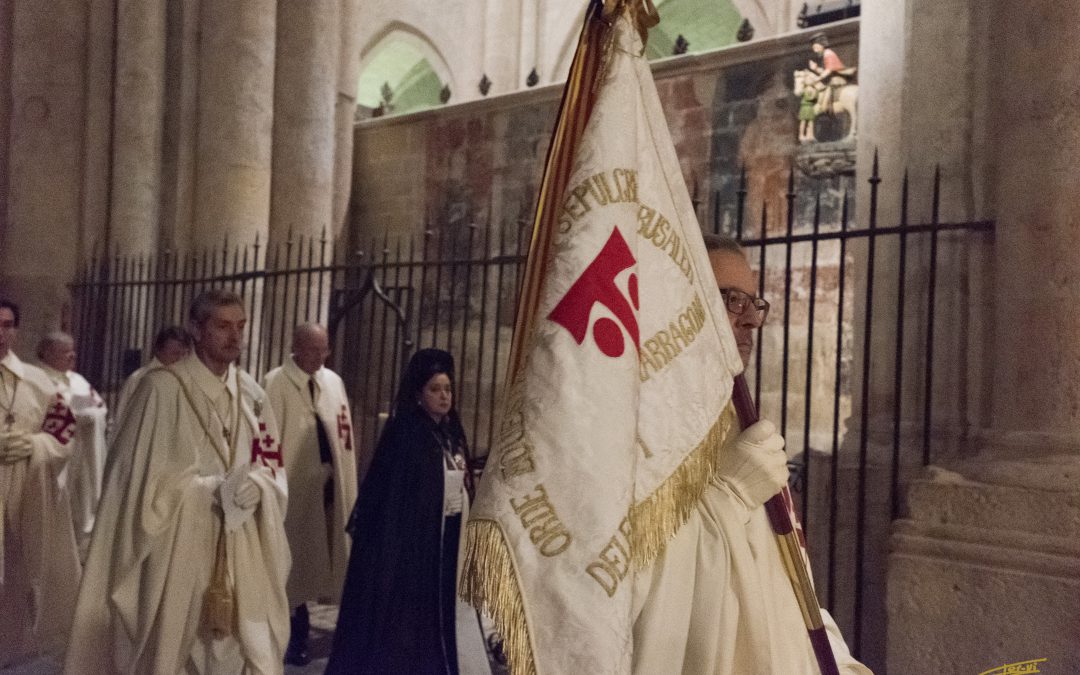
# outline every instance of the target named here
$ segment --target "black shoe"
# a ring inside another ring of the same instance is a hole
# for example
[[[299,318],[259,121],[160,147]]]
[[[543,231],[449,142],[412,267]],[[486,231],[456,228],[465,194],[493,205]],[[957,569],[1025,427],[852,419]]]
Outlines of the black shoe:
[[[290,618],[290,636],[284,656],[284,663],[289,665],[304,666],[312,661],[307,651],[307,646],[310,629],[309,615],[306,604],[300,604],[294,610]]]
[[[286,650],[284,657],[284,663],[288,665],[301,666],[307,665],[311,662],[311,658],[307,652],[306,649],[289,645]]]

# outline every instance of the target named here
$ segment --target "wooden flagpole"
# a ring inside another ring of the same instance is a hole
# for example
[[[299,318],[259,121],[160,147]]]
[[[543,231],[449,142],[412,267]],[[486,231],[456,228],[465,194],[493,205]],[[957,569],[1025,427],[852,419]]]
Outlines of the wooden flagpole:
[[[784,492],[775,495],[765,503],[766,512],[779,546],[781,557],[801,611],[808,634],[822,675],[840,675],[821,615],[821,611],[808,569],[803,558],[802,548],[792,515],[788,510]],[[743,373],[735,377],[732,398],[741,427],[744,429],[758,421],[758,413]]]

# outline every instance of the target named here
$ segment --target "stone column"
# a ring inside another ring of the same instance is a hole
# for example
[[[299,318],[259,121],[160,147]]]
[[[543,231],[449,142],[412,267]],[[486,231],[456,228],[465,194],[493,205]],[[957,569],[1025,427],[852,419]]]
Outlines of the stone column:
[[[10,167],[10,142],[12,126],[12,64],[14,53],[14,42],[11,28],[0,31],[0,134],[3,141],[0,145],[0,243],[4,240],[8,222],[8,202]],[[13,28],[14,6],[15,0],[0,0],[0,25]]]
[[[110,167],[112,155],[113,57],[115,6],[113,0],[91,0],[87,5],[84,106],[83,105],[84,132],[81,167],[82,178],[81,197],[81,244],[79,248],[79,264],[84,264],[95,251],[100,255],[107,245],[110,214]]]
[[[335,101],[338,82],[339,50],[338,16],[340,0],[278,0],[273,139],[273,161],[269,237],[271,245],[286,240],[289,234],[314,237],[330,229],[333,210],[335,154]]]
[[[275,37],[275,2],[271,0],[207,0],[202,3],[200,24],[198,136],[196,166],[195,205],[192,240],[194,246],[219,245],[227,234],[230,242],[251,243],[257,234],[266,239],[270,205],[272,128],[273,122]]]
[[[877,227],[897,226],[901,218],[901,192],[905,169],[910,177],[908,224],[930,223],[935,167],[941,170],[939,222],[966,222],[991,218],[987,195],[988,160],[978,139],[984,127],[986,11],[972,0],[910,0],[898,3],[870,3],[865,9],[860,29],[858,174],[856,208],[858,227],[867,227],[870,216],[870,178],[875,152],[879,157],[880,179]],[[965,437],[977,410],[981,345],[985,342],[978,261],[989,252],[987,239],[964,232],[939,234],[935,294],[933,422],[935,455],[971,451]],[[874,376],[869,409],[871,440],[890,462],[894,408],[894,368],[900,271],[899,237],[892,235],[876,238],[871,364]],[[906,239],[903,371],[906,377],[901,400],[902,433],[914,441],[922,433],[925,350],[927,334],[930,237],[916,234]],[[861,325],[866,298],[866,242],[851,246],[856,255],[855,305],[857,324]],[[921,448],[913,444],[902,453],[907,463],[921,464]],[[855,336],[857,372],[861,370],[862,333]]]
[[[1073,38],[1080,29],[1080,6],[1043,0],[1021,3],[995,0],[989,3],[970,2],[975,28],[961,42],[988,68],[969,72],[973,121],[959,120],[960,129],[970,129],[974,164],[984,156],[994,165],[989,179],[972,184],[975,203],[985,193],[995,225],[994,241],[986,257],[987,290],[972,312],[985,329],[985,344],[971,369],[980,375],[972,445],[981,452],[972,460],[947,464],[955,473],[935,468],[911,486],[905,518],[894,525],[889,566],[889,672],[975,672],[1008,663],[1044,657],[1040,670],[1068,669],[1080,661],[1080,648],[1075,638],[1080,626],[1074,600],[1080,593],[1080,548],[1076,547],[1080,472],[1080,278],[1076,274],[1080,235],[1074,202],[1080,183],[1080,120],[1075,113],[1075,83],[1080,77],[1080,49]],[[941,35],[928,35],[928,45],[941,45]]]
[[[199,37],[200,0],[173,0],[168,3],[168,38],[166,48],[166,90],[169,94],[163,121],[162,185],[159,245],[160,249],[185,250],[191,246],[191,231],[195,208],[194,199],[198,129],[198,89],[200,76]]]
[[[338,81],[340,0],[278,0],[273,139],[273,169],[268,247],[268,261],[273,260],[275,249],[289,256],[278,261],[279,267],[288,268],[308,264],[311,244],[317,245],[322,233],[329,233],[333,214],[335,153],[335,100]],[[268,306],[280,307],[297,306],[303,308],[314,305],[318,287],[295,278],[290,286],[275,287],[272,297],[267,293]],[[279,348],[287,354],[292,317],[279,314],[277,320],[284,324],[281,331],[270,325],[270,337],[263,346],[269,355]],[[279,334],[286,336],[284,345],[273,344]],[[329,289],[324,289],[323,298],[329,298]]]
[[[157,247],[162,149],[161,143],[164,96],[166,22],[164,0],[119,0],[116,16],[117,47],[114,104],[114,123],[110,237],[112,244],[123,254],[140,254],[152,251]]]
[[[37,340],[45,331],[70,324],[70,302],[67,284],[75,275],[79,214],[80,158],[82,147],[86,3],[75,0],[60,0],[51,3],[15,2],[9,13],[12,21],[2,26],[10,45],[10,79],[3,84],[10,87],[10,116],[7,120],[7,164],[1,168],[8,176],[7,208],[0,257],[0,294],[19,302],[23,308],[19,353],[30,355]]]
[[[357,89],[359,73],[361,44],[359,38],[360,0],[340,0],[340,28],[341,40],[339,54],[337,89],[335,105],[335,154],[332,225],[328,234],[332,242],[345,235],[345,220],[349,204],[352,184],[353,150]]]
[[[972,221],[989,217],[985,196],[987,166],[978,153],[984,53],[983,9],[970,0],[907,0],[864,4],[860,27],[856,217],[855,228],[868,228],[871,216],[871,177],[876,153],[880,179],[875,226],[882,228],[900,225],[903,172],[909,171],[908,224],[930,223],[935,166],[942,166],[940,222]],[[890,235],[875,238],[870,360],[864,364],[863,349],[866,332],[868,239],[852,241],[854,332],[852,344],[852,409],[841,457],[841,486],[858,486],[863,413],[867,417],[862,601],[861,656],[874,670],[884,667],[886,659],[885,585],[894,497],[900,514],[908,479],[919,474],[923,461],[924,402],[929,311],[930,235],[908,235],[902,269],[900,236]],[[991,252],[986,237],[959,231],[938,236],[934,306],[931,435],[932,462],[972,451],[967,439],[979,391],[979,351],[985,340],[977,261]],[[849,541],[856,536],[854,506],[841,515],[841,539]],[[838,617],[850,640],[857,633],[846,610],[854,599],[842,598]],[[840,556],[840,578],[856,569],[854,550]],[[896,360],[899,338],[903,339],[899,401],[896,394]],[[870,392],[865,412],[862,403],[863,367],[870,369]],[[903,336],[897,336],[900,288],[904,291]],[[898,489],[893,492],[893,450],[897,450]],[[900,415],[898,448],[893,444],[896,412]]]
[[[1080,29],[1080,4],[1042,0],[1020,3],[996,0],[991,22],[993,39],[987,59],[992,69],[994,98],[985,146],[996,151],[996,177],[993,188],[997,224],[994,263],[994,341],[988,366],[995,372],[990,414],[984,421],[994,445],[1014,456],[1066,451],[1080,456],[1080,256],[1080,224],[1075,201],[1080,191],[1080,116],[1076,111],[1075,83],[1080,80],[1080,48],[1074,39]]]

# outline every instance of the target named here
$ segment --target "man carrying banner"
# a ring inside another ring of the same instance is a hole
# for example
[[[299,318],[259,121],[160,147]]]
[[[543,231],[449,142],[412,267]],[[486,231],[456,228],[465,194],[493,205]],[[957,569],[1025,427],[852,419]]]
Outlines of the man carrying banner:
[[[172,365],[147,373],[135,391],[112,444],[105,485],[77,605],[72,639],[66,658],[65,673],[206,673],[228,675],[239,673],[280,673],[289,626],[285,586],[290,560],[283,524],[286,504],[286,483],[275,421],[262,389],[234,364],[241,353],[246,318],[241,297],[229,291],[214,288],[195,297],[188,316],[196,352]]]
[[[759,436],[751,436],[754,426],[745,431],[731,444],[723,448],[716,478],[706,489],[700,503],[651,568],[638,576],[635,589],[634,672],[735,673],[751,672],[816,673],[817,669],[796,599],[762,505],[783,488],[788,474],[780,436],[763,433],[774,425],[764,421],[757,424]],[[753,351],[754,333],[768,317],[769,303],[755,295],[757,281],[739,245],[729,238],[706,234],[705,242],[713,274],[722,295],[742,362],[746,366]],[[823,609],[822,618],[840,672],[855,675],[871,672],[851,657],[836,623]]]
[[[346,390],[341,377],[323,365],[330,352],[327,329],[319,324],[298,325],[293,332],[292,352],[282,365],[266,374],[264,383],[270,405],[280,426],[282,442],[289,450],[286,461],[290,497],[285,526],[294,562],[287,583],[288,602],[293,609],[289,644],[285,656],[286,663],[301,665],[308,663],[307,645],[310,626],[306,601],[339,602],[349,558],[349,543],[345,529],[356,498],[357,478],[352,421]]]
[[[592,2],[568,79],[548,156],[519,304],[501,423],[469,523],[461,593],[493,616],[505,637],[505,648],[513,673],[815,673],[815,658],[793,598],[795,630],[770,646],[771,603],[740,601],[762,591],[747,582],[742,557],[736,570],[718,544],[707,549],[704,534],[726,541],[713,523],[729,527],[741,555],[751,555],[746,517],[784,484],[782,441],[767,422],[739,431],[730,402],[734,377],[743,367],[724,298],[718,290],[644,53],[643,38],[658,18],[648,0]],[[712,588],[694,588],[692,563],[697,563],[698,542],[732,573]],[[722,652],[698,663],[679,651],[697,639]],[[733,661],[722,653],[743,637],[755,641],[746,657]],[[690,590],[667,600],[668,575],[686,575]],[[723,513],[706,523],[700,512],[716,508],[712,492],[731,495]],[[792,595],[792,585],[778,567],[770,593]],[[642,634],[667,620],[664,636]],[[663,639],[672,649],[664,654],[655,643]],[[765,541],[779,557],[766,525]],[[695,600],[713,597],[712,609]]]
[[[76,419],[44,371],[20,360],[12,350],[21,316],[17,304],[0,298],[0,668],[63,645],[70,627],[74,596],[80,571],[68,499],[61,477],[72,450]]]

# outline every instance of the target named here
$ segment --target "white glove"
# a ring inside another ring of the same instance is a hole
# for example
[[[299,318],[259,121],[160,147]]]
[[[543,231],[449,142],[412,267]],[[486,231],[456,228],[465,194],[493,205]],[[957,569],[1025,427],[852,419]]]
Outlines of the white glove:
[[[252,465],[243,465],[234,468],[225,478],[220,489],[221,503],[225,521],[225,529],[229,532],[235,531],[254,515],[256,508],[261,500],[261,491],[258,485],[251,476]]]
[[[254,481],[249,473],[241,484],[237,488],[233,497],[233,503],[239,508],[244,510],[251,509],[257,506],[261,500],[262,493],[259,487]]]
[[[221,506],[220,488],[224,480],[221,476],[212,475],[210,476],[197,476],[194,480],[196,485],[203,487],[211,494],[214,506]]]
[[[18,431],[7,431],[0,433],[0,463],[9,464],[14,463],[28,459],[33,453],[33,445],[29,433]]]
[[[783,437],[778,434],[773,423],[762,419],[741,432],[732,444],[723,449],[718,469],[718,476],[744,504],[749,511],[755,509],[782,490],[788,480],[789,475]]]

